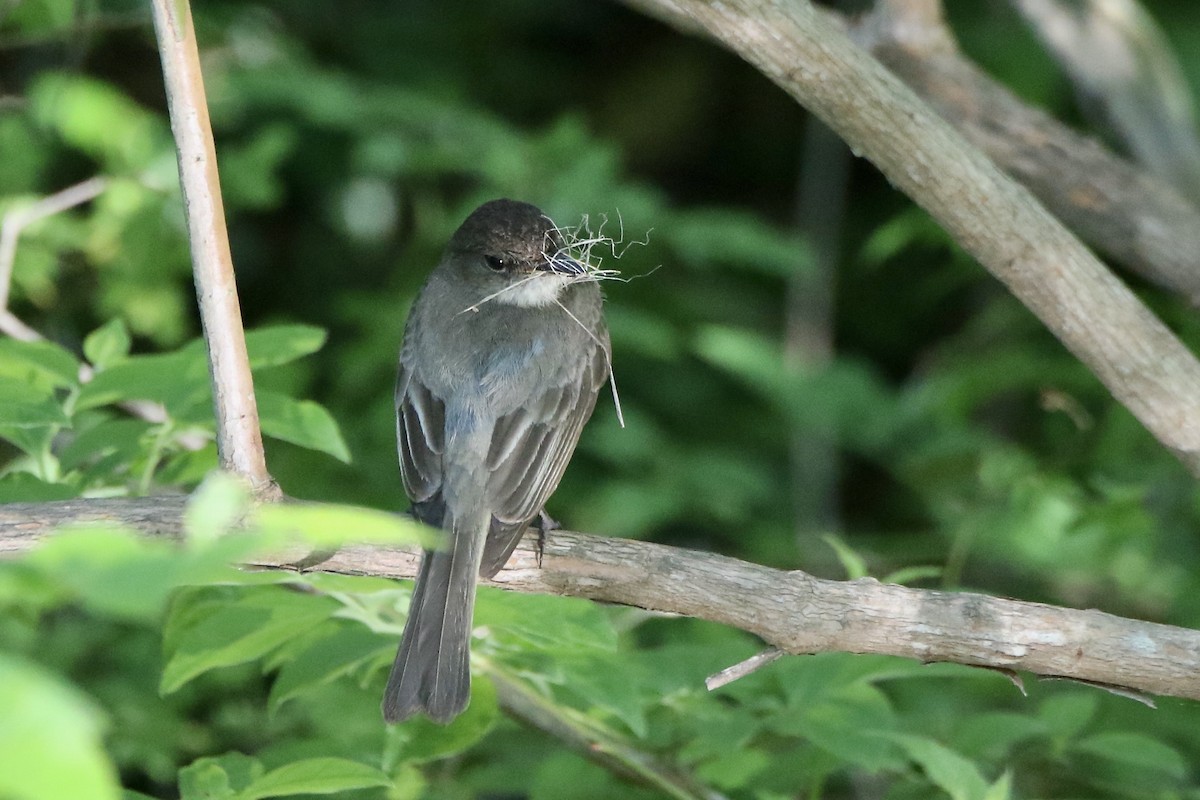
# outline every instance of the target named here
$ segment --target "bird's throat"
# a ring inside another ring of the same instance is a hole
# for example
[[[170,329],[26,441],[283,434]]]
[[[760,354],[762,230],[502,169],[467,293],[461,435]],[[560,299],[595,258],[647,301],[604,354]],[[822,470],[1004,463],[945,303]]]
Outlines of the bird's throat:
[[[527,308],[549,306],[557,301],[562,291],[572,281],[572,276],[549,273],[538,273],[512,286],[495,297],[496,302]]]

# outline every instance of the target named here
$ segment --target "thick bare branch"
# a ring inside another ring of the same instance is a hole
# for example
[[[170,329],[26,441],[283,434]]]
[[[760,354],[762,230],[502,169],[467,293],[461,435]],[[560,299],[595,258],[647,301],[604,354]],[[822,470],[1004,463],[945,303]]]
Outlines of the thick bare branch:
[[[1118,401],[1125,405],[1157,439],[1183,461],[1194,474],[1200,475],[1200,363],[1158,318],[1023,187],[1010,178],[941,119],[891,72],[852,43],[828,14],[818,12],[808,1],[734,0],[717,4],[693,0],[630,0],[641,9],[652,5],[659,15],[701,28],[739,54],[835,130],[855,151],[871,160],[892,182],[932,214],[955,239],[1035,313],[1060,340],[1096,374]]]
[[[927,662],[951,662],[1063,677],[1153,694],[1200,699],[1200,631],[1122,618],[1094,610],[1077,610],[974,594],[913,589],[866,579],[846,582],[823,580],[798,571],[781,571],[725,557],[659,545],[555,530],[547,536],[540,568],[535,534],[527,537],[491,584],[516,591],[577,596],[710,620],[751,632],[778,648],[796,654],[836,651],[897,655]],[[174,496],[142,499],[85,500],[0,506],[0,557],[26,553],[61,524],[85,522],[120,524],[150,536],[177,537],[186,498]],[[409,578],[415,575],[419,557],[416,549],[362,545],[343,548],[313,569],[343,574]],[[309,555],[304,548],[254,560],[254,566],[285,569]]]
[[[1187,297],[1193,304],[1200,305],[1200,212],[1171,185],[1116,156],[1094,140],[1072,130],[1036,107],[1031,107],[959,53],[936,3],[889,1],[879,3],[875,12],[858,20],[851,30],[855,41],[867,48],[965,137],[1032,192],[1078,236],[1112,260],[1148,280]]]
[[[152,7],[177,155],[189,235],[196,289],[208,352],[217,424],[217,441],[221,467],[246,479],[260,496],[278,495],[278,488],[268,474],[240,312],[220,190],[214,146],[189,3],[185,0],[153,0]]]

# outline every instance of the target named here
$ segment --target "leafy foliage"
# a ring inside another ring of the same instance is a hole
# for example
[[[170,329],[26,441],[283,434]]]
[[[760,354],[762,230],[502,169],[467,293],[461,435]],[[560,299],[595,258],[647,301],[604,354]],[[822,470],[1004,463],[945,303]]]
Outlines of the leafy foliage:
[[[350,6],[306,1],[196,4],[197,18],[270,469],[290,495],[351,505],[269,509],[232,535],[247,500],[234,485],[203,479],[216,465],[208,374],[194,314],[174,160],[143,3],[20,2],[1,23],[0,63],[11,67],[20,104],[0,110],[0,215],[95,174],[108,181],[95,202],[33,223],[18,242],[11,309],[50,341],[0,340],[0,503],[192,491],[185,542],[172,546],[113,529],[63,532],[23,559],[0,563],[0,796],[17,798],[514,796],[536,798],[681,797],[698,784],[737,798],[1197,798],[1200,719],[1194,704],[1162,699],[1157,710],[1086,687],[1034,682],[1024,698],[999,674],[840,653],[784,659],[710,695],[703,677],[753,654],[757,643],[741,632],[566,599],[479,592],[472,706],[446,729],[418,720],[386,729],[377,704],[410,598],[407,585],[369,579],[240,571],[228,565],[297,534],[321,548],[359,540],[415,540],[432,535],[383,512],[399,509],[390,383],[406,305],[453,228],[478,201],[501,195],[531,199],[568,226],[582,213],[620,242],[604,261],[631,281],[606,285],[626,431],[602,403],[550,509],[575,528],[712,549],[781,567],[985,591],[1200,626],[1200,511],[1194,482],[1025,311],[865,169],[855,171],[828,360],[797,365],[790,357],[788,296],[823,270],[781,209],[791,208],[800,114],[745,66],[612,7],[511,4],[461,15],[423,4]],[[1062,98],[1051,68],[1009,17],[951,9],[964,42],[1017,89],[1049,103]],[[802,450],[833,461],[835,523],[796,518],[792,477]],[[518,700],[608,756],[607,769],[500,711]],[[1196,5],[1162,2],[1186,70],[1200,76]],[[1200,327],[1181,301],[1138,287],[1194,348]],[[93,54],[79,62],[61,55],[87,36]],[[130,403],[160,403],[161,417],[130,414]]]

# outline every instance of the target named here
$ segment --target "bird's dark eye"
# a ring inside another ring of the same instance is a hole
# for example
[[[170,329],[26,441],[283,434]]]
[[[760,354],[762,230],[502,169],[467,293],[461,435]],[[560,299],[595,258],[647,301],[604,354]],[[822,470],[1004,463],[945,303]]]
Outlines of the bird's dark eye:
[[[484,257],[487,265],[491,270],[498,272],[504,271],[507,267],[507,262],[502,258],[497,256],[489,255]]]

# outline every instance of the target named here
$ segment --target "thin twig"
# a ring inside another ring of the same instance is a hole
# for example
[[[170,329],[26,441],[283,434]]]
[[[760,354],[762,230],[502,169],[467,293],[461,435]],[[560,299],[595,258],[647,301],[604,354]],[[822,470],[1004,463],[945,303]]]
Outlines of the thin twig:
[[[7,310],[18,239],[24,228],[35,222],[92,200],[104,191],[108,183],[106,177],[96,176],[41,199],[27,206],[14,209],[8,212],[0,226],[0,311]],[[29,338],[11,333],[16,338]],[[32,329],[25,328],[27,334]]]
[[[189,3],[185,0],[153,0],[152,7],[178,160],[197,293],[209,359],[217,427],[217,442],[221,467],[245,479],[261,497],[278,496],[278,488],[267,471],[258,414],[242,324],[218,178],[215,152]]]
[[[713,691],[754,672],[782,657],[786,653],[778,648],[771,647],[740,662],[724,669],[706,678],[705,683],[707,690]]]

